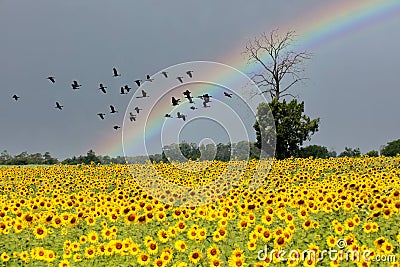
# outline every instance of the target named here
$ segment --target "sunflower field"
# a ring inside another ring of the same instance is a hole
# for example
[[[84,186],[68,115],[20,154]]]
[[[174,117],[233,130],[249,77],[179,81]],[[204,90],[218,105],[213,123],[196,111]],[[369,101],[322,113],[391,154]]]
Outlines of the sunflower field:
[[[183,171],[172,164],[163,163],[138,165],[62,165],[22,167],[18,166],[0,167],[0,266],[172,266],[176,267],[197,266],[400,266],[400,157],[371,157],[346,158],[274,160],[270,170],[261,175],[263,183],[255,190],[249,189],[249,179],[261,162],[254,160],[248,162],[234,161],[228,162],[196,162],[196,165],[209,164],[199,172]],[[212,183],[221,176],[228,166],[246,166],[237,183],[218,198],[213,198],[213,194],[226,189],[223,184],[209,188],[211,201],[199,206],[173,205],[161,199],[175,196],[173,191],[159,190],[160,195],[149,194],[138,181],[148,181],[154,168],[163,180],[188,188],[194,188]],[[310,257],[302,257],[306,250]],[[328,256],[330,249],[336,252]]]

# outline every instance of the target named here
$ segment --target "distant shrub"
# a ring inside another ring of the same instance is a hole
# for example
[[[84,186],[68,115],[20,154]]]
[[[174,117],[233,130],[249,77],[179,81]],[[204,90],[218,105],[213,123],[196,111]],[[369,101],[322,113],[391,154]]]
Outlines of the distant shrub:
[[[339,155],[339,157],[357,157],[361,156],[361,153],[359,148],[354,149],[347,147],[345,147],[345,151],[341,152]]]
[[[381,150],[381,155],[386,156],[395,156],[398,154],[400,154],[400,139],[390,142],[388,142],[386,146]]]
[[[372,150],[366,153],[366,155],[370,157],[378,157],[379,156],[379,152],[375,150]]]
[[[310,145],[300,149],[299,153],[299,157],[304,158],[312,157],[315,158],[329,158],[330,156],[328,149],[326,147],[317,145]]]

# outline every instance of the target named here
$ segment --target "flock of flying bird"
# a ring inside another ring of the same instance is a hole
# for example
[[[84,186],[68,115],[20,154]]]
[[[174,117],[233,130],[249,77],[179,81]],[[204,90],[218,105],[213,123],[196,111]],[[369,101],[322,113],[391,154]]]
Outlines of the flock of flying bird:
[[[203,108],[209,108],[210,98],[213,97],[206,93],[197,97],[203,100]],[[139,88],[144,82],[151,82],[155,79],[150,76],[151,75],[146,75],[146,80],[138,79],[134,81]],[[129,118],[131,122],[136,121],[137,117],[136,117],[142,109],[138,107],[135,107],[136,114],[129,112]],[[186,99],[191,103],[194,104],[193,98],[190,91],[186,90],[183,94]],[[120,94],[125,94],[129,93],[132,88],[129,87],[129,85],[125,85],[120,88]],[[73,90],[79,89],[82,85],[78,83],[78,81],[74,80],[71,85]],[[106,95],[107,91],[107,87],[102,83],[99,84],[99,90]],[[178,106],[181,101],[179,98],[172,97],[172,106]],[[145,98],[149,97],[147,93],[143,90],[141,90],[141,96],[136,96],[136,98]],[[122,76],[114,66],[113,71],[113,77],[117,77]],[[114,106],[110,104],[110,114],[119,113]],[[186,115],[177,112],[177,118],[186,121]],[[58,110],[62,110],[64,106],[59,103],[60,102],[55,102],[55,106]],[[190,70],[185,72],[189,78],[193,78],[194,71]],[[56,80],[54,76],[50,76],[46,78],[52,83],[56,83]],[[101,120],[105,120],[105,113],[97,113],[97,114]],[[183,83],[184,76],[179,76],[175,78],[181,83]],[[19,101],[20,96],[15,94],[11,97],[16,101]],[[168,78],[168,72],[162,70],[161,74],[166,78]],[[232,93],[224,92],[224,96],[232,98]],[[165,118],[174,118],[169,114],[165,114]],[[121,127],[117,125],[112,127],[116,130],[120,129]],[[196,111],[197,107],[193,105],[189,108]]]

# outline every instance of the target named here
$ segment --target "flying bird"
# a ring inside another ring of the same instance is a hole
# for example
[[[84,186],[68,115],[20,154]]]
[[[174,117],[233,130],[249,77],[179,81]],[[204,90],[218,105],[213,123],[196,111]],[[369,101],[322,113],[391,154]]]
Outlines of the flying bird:
[[[184,92],[183,93],[187,99],[188,99],[190,103],[194,103],[192,99],[192,96],[190,94],[192,93],[188,90],[187,90]]]
[[[185,90],[187,91],[183,92],[183,95],[187,96],[185,97],[190,97],[191,92],[189,90]]]
[[[204,94],[201,96],[198,97],[202,99],[203,99],[205,103],[206,101],[206,103],[211,102],[210,99],[212,96],[209,96],[208,94]]]
[[[131,112],[130,113],[130,118],[129,116],[130,120],[131,121],[136,121],[136,115]]]
[[[192,73],[194,72],[192,71],[187,71],[186,73],[191,79],[193,77]]]
[[[177,112],[177,118],[180,118],[184,120],[185,122],[186,118],[186,115],[182,114],[179,112]]]
[[[167,76],[168,72],[164,71],[162,72],[161,73],[165,76],[163,77],[168,78],[168,74]]]
[[[51,81],[53,83],[55,83],[55,77],[54,76],[50,76],[46,78]]]
[[[16,102],[20,97],[15,94],[12,96],[13,100],[14,98]]]
[[[97,115],[103,120],[104,120],[104,115],[106,114],[102,113],[98,113]]]
[[[129,93],[132,88],[130,88],[127,84],[126,86],[125,84],[124,89]]]
[[[125,94],[125,92],[124,87],[121,87],[120,90],[120,94]]]
[[[110,111],[111,109],[110,113],[117,113],[118,111],[114,109],[116,108],[112,105],[110,105]]]
[[[135,79],[135,83],[136,83],[138,87],[140,87],[142,80],[138,80],[140,79],[136,80]]]
[[[138,96],[135,98],[141,98],[150,97],[146,94],[148,93],[143,90],[141,90],[142,96]]]
[[[135,107],[134,111],[135,110],[138,114],[140,111],[141,110],[143,110],[138,107]]]
[[[118,72],[116,68],[114,66],[113,71],[113,77],[116,77],[121,76]]]
[[[180,99],[178,98],[179,99],[175,99],[175,97],[172,97],[172,105],[175,106],[179,105]]]
[[[175,79],[178,79],[182,84],[183,82],[183,77],[181,76],[179,76]]]
[[[100,90],[104,93],[106,93],[106,90],[104,90],[108,87],[106,87],[101,83],[100,82],[99,89]]]
[[[117,130],[122,127],[115,125],[113,128],[116,130]]]
[[[62,110],[63,106],[59,104],[61,103],[57,102],[56,103],[55,109],[56,108],[60,110]]]
[[[165,114],[165,117],[167,118],[171,118],[173,117],[169,114]]]
[[[76,89],[80,89],[78,88],[82,85],[78,84],[78,83],[75,79],[72,84],[70,85],[72,85],[72,89],[74,89],[75,90]]]
[[[232,93],[224,92],[224,96],[231,98],[232,98]]]
[[[147,75],[146,77],[146,81],[152,82],[154,79],[152,79],[150,75]]]

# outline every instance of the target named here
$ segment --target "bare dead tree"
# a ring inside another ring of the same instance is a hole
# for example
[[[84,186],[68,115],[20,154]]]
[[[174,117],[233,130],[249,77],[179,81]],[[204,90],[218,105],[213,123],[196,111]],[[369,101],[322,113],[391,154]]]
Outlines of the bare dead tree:
[[[278,100],[283,97],[288,96],[295,98],[288,90],[294,85],[307,78],[303,77],[304,69],[304,63],[306,60],[311,58],[311,54],[306,52],[296,52],[290,49],[296,36],[294,31],[288,31],[284,36],[279,36],[278,30],[273,30],[268,34],[264,32],[253,39],[248,41],[243,52],[247,58],[249,64],[256,63],[260,64],[263,67],[264,71],[257,73],[251,73],[252,80],[260,87],[265,88],[261,93],[269,93],[271,100],[275,99]]]

